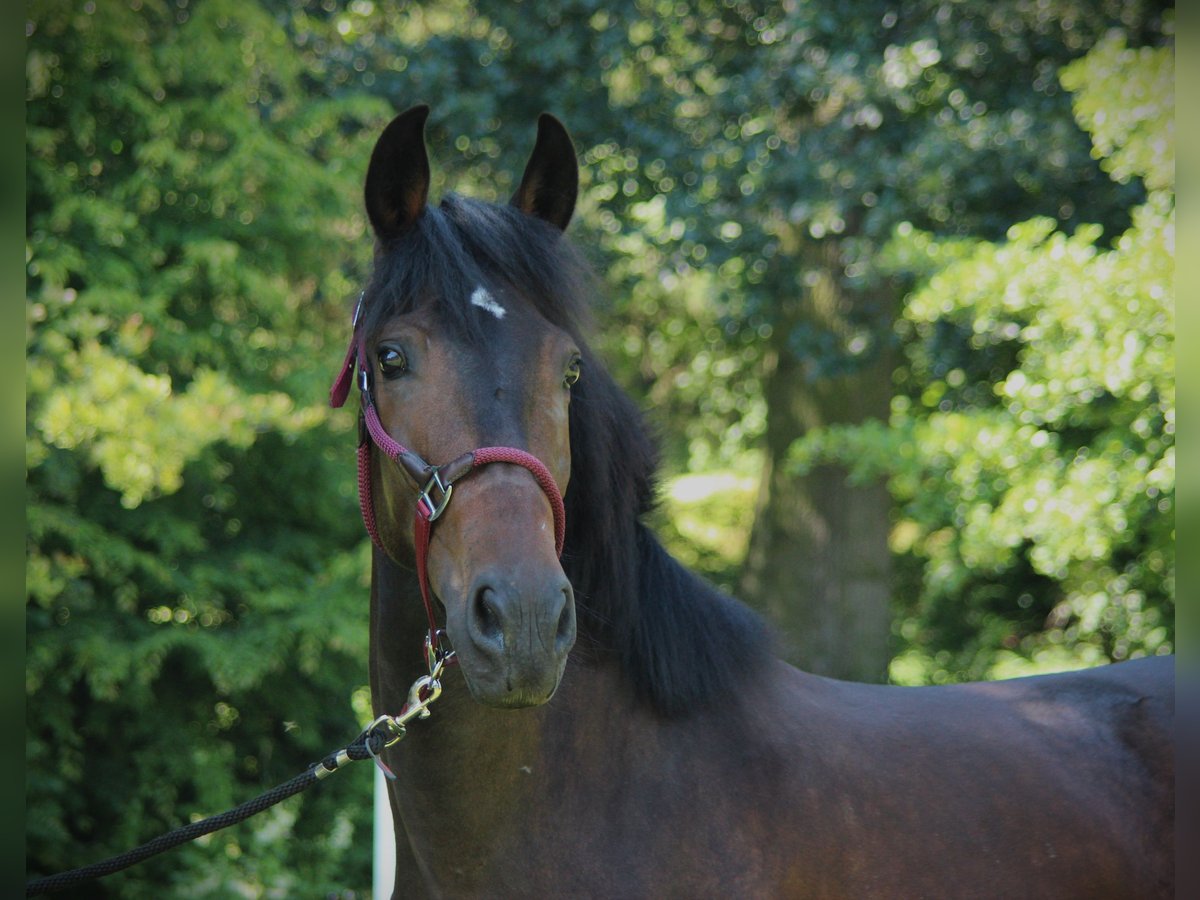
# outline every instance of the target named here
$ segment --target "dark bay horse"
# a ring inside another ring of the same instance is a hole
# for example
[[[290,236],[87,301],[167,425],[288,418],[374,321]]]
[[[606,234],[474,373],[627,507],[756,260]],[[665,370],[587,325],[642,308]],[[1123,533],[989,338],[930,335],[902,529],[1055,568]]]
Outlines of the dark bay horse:
[[[640,519],[653,503],[656,452],[638,412],[584,341],[593,282],[563,233],[574,211],[579,173],[570,137],[553,117],[540,118],[536,146],[510,205],[492,205],[451,195],[428,206],[429,170],[423,135],[427,107],[399,115],[378,139],[366,180],[366,206],[377,240],[374,273],[364,292],[336,401],[344,400],[356,363],[363,407],[360,483],[368,526],[375,541],[371,602],[371,686],[376,713],[395,713],[426,668],[420,637],[441,620],[458,665],[446,668],[439,705],[408,741],[385,752],[397,829],[397,897],[1166,897],[1174,892],[1173,660],[1136,661],[1070,674],[934,688],[901,688],[843,683],[800,672],[774,658],[767,629],[750,610],[706,584],[670,557]]]

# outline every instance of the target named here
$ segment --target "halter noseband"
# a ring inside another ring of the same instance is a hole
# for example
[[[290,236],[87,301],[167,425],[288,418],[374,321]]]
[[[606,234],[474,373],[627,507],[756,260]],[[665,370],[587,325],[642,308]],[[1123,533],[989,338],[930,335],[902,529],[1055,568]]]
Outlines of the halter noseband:
[[[430,642],[434,648],[441,646],[427,571],[427,560],[433,524],[445,510],[451,499],[454,484],[482,466],[493,463],[507,463],[520,466],[530,471],[550,502],[554,521],[556,553],[561,557],[565,536],[565,509],[561,493],[553,477],[545,465],[530,453],[512,447],[487,447],[476,449],[442,465],[430,465],[414,452],[398,443],[388,434],[378,416],[371,389],[371,378],[361,325],[363,298],[360,294],[353,318],[351,340],[341,368],[330,390],[330,405],[335,408],[343,406],[348,396],[357,366],[361,401],[357,455],[359,501],[364,524],[374,544],[382,550],[374,513],[371,478],[371,443],[400,466],[417,488],[417,499],[414,523],[414,549],[418,579],[430,629]]]

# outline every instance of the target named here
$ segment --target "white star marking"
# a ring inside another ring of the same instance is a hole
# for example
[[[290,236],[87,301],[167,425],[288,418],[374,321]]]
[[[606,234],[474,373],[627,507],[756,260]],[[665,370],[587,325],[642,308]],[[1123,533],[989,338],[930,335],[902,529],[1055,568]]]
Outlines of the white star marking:
[[[494,316],[499,320],[505,316],[506,312],[505,308],[493,298],[486,288],[479,286],[473,292],[470,298],[470,302],[474,305],[488,312]]]

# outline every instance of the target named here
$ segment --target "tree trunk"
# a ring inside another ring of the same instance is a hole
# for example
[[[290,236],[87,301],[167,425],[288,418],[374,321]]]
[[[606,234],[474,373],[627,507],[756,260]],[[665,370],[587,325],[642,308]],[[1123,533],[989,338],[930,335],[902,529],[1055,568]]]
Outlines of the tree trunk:
[[[884,682],[890,657],[890,498],[884,483],[851,487],[843,465],[823,465],[800,477],[788,474],[786,460],[791,443],[813,429],[835,424],[855,424],[869,418],[888,419],[894,361],[889,338],[892,303],[881,303],[873,338],[877,349],[866,363],[850,365],[844,374],[817,376],[812,360],[798,359],[790,348],[796,328],[838,337],[843,347],[855,328],[846,319],[848,300],[837,284],[837,245],[828,241],[812,248],[804,262],[807,287],[803,296],[784,301],[765,361],[764,385],[767,413],[765,460],[754,522],[738,594],[766,614],[780,632],[783,656],[796,665],[813,673],[849,680]]]

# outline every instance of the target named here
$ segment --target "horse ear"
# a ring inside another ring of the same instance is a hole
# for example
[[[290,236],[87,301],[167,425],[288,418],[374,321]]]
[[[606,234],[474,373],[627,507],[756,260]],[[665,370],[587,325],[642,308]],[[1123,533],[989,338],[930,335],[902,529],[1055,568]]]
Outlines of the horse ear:
[[[373,228],[381,241],[387,241],[404,233],[413,225],[425,208],[429,192],[430,170],[424,139],[424,126],[430,110],[427,105],[418,105],[396,116],[383,131],[373,150],[367,173],[364,192],[366,209]]]
[[[539,117],[536,143],[519,186],[511,199],[511,205],[551,223],[561,230],[565,230],[573,214],[578,192],[578,165],[574,147],[566,128],[554,116],[543,114]]]

